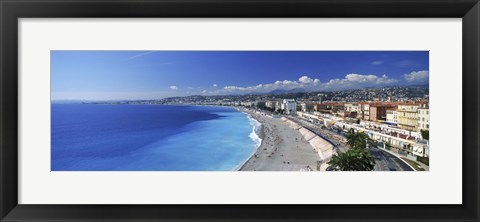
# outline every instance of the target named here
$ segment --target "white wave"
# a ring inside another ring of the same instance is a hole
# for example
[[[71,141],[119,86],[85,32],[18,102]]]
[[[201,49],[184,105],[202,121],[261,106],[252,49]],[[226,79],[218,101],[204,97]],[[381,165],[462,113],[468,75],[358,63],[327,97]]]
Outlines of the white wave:
[[[247,117],[249,120],[250,125],[252,125],[252,131],[249,135],[249,136],[255,144],[255,148],[251,154],[249,158],[246,159],[239,164],[235,167],[234,166],[233,171],[239,171],[244,164],[255,154],[257,150],[260,146],[262,142],[262,140],[258,135],[257,133],[260,129],[261,123],[259,122],[250,115],[251,114],[245,113]]]
[[[261,125],[261,123],[257,121],[257,120],[253,118],[249,115],[248,114],[248,118],[250,122],[250,123],[252,126],[252,131],[249,135],[249,136],[256,145],[256,149],[257,148],[261,145],[262,139],[258,136],[257,131],[258,133],[259,128]]]

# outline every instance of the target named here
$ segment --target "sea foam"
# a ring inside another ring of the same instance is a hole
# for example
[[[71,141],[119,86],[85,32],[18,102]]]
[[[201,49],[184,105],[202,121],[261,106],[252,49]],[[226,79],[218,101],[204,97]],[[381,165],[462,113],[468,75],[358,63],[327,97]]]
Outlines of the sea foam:
[[[250,123],[252,126],[252,131],[249,135],[249,136],[256,145],[256,149],[257,148],[261,145],[262,140],[258,135],[257,133],[260,129],[261,123],[257,121],[257,120],[253,118],[249,115],[248,114],[248,118],[250,122]]]

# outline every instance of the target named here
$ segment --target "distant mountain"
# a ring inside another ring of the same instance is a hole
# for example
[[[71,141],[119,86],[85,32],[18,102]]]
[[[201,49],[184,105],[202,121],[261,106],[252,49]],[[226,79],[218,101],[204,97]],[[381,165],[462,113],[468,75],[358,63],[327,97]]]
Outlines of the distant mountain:
[[[294,93],[298,93],[307,92],[307,90],[302,88],[293,88],[295,89],[285,90],[277,89],[269,92],[269,93],[266,94],[274,94],[276,95],[281,94]]]
[[[275,95],[279,94],[283,94],[287,92],[287,90],[276,89],[276,90],[271,91],[268,93],[265,94],[275,94]]]

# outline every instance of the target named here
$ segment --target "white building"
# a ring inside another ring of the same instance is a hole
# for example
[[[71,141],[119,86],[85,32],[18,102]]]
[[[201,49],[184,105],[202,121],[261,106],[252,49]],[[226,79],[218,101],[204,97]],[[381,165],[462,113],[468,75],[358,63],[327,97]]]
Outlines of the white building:
[[[284,111],[284,113],[290,115],[296,115],[297,105],[294,99],[284,99],[281,106]]]
[[[275,103],[275,109],[276,111],[284,109],[281,107],[283,107],[281,102],[277,101]]]
[[[345,107],[344,110],[348,112],[358,112],[356,113],[360,112],[361,108],[359,104],[353,103],[345,103],[344,106]]]
[[[240,103],[242,106],[251,107],[255,104],[252,102],[242,102]]]
[[[417,126],[418,132],[421,132],[421,130],[429,130],[429,110],[428,106],[424,105],[421,105],[417,110]]]
[[[386,120],[388,123],[392,123],[397,124],[397,110],[386,110]]]
[[[266,107],[274,109],[275,107],[275,103],[277,102],[273,101],[266,101],[265,105]]]

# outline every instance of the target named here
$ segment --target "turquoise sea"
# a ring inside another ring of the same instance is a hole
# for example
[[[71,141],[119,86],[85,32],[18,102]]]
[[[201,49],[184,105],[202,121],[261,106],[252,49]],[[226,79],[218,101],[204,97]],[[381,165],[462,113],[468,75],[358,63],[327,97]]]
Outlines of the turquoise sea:
[[[260,138],[255,134],[255,130],[260,124],[246,114],[229,107],[199,106],[147,105],[111,105],[89,104],[52,104],[51,139],[51,171],[229,171],[238,169],[254,152],[261,142]]]

